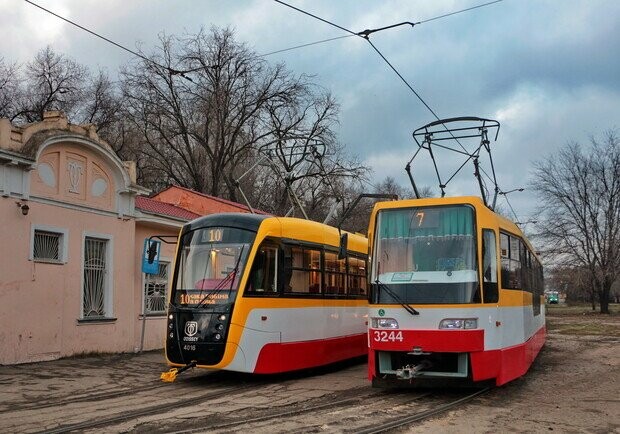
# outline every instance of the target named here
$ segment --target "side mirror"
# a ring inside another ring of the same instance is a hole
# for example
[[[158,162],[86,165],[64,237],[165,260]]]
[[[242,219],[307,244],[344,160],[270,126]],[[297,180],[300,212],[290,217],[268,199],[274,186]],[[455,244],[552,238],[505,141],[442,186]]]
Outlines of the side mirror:
[[[348,235],[347,233],[340,235],[340,242],[338,254],[338,259],[345,259],[347,256]]]
[[[151,242],[149,246],[148,253],[148,263],[151,264],[153,263],[155,258],[157,254],[157,243],[155,242]]]

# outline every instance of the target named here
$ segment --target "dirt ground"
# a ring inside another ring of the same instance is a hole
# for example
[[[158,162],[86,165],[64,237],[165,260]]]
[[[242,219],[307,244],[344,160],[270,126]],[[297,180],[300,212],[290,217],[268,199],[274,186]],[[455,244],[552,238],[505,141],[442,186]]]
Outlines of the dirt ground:
[[[569,307],[560,305],[549,307],[547,314],[548,340],[538,358],[526,376],[507,385],[493,390],[465,407],[419,424],[405,431],[409,433],[500,433],[547,432],[554,431],[562,433],[620,433],[620,306],[612,306],[613,315],[602,315],[590,312],[587,307]]]
[[[139,354],[97,355],[15,366],[0,366],[0,432],[47,432],[64,427],[83,432],[171,432],[180,428],[208,432],[213,420],[229,420],[233,414],[246,421],[269,412],[288,411],[306,405],[322,404],[322,410],[283,417],[252,426],[244,431],[265,433],[286,432],[356,432],[355,424],[343,424],[347,410],[354,411],[356,420],[370,414],[375,422],[394,419],[397,410],[407,415],[420,409],[415,394],[376,396],[367,379],[365,362],[356,361],[313,371],[265,378],[226,372],[208,373],[198,370],[187,371],[176,383],[161,383],[158,379],[160,371],[166,369],[161,351]],[[620,433],[620,305],[613,306],[614,315],[593,314],[585,307],[572,308],[561,305],[549,308],[547,343],[527,375],[502,387],[496,388],[456,409],[398,431],[412,433],[503,433],[507,432]],[[118,421],[104,421],[140,409],[156,409]],[[95,420],[106,422],[90,428],[77,428],[81,422]],[[239,432],[238,427],[224,432]]]

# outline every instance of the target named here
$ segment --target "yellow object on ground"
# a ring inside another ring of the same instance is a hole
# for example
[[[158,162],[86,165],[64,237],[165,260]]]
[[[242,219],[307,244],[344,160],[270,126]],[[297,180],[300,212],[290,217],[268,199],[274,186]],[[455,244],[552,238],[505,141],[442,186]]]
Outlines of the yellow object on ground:
[[[160,378],[163,382],[173,382],[175,381],[177,376],[178,370],[177,368],[173,368],[166,372],[161,373]]]

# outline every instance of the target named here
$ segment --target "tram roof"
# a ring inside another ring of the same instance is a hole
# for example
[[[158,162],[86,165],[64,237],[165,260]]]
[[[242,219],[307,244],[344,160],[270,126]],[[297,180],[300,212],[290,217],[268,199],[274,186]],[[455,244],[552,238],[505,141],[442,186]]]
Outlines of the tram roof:
[[[263,223],[272,224],[277,231],[276,236],[295,240],[308,241],[336,246],[339,242],[339,233],[337,228],[321,223],[309,220],[292,217],[282,217],[245,213],[219,213],[201,217],[186,224],[183,229],[183,233],[197,229],[210,226],[232,227],[258,231]],[[367,240],[365,236],[348,232],[349,236],[349,246],[352,251],[367,252]]]
[[[373,210],[373,215],[378,211],[384,209],[390,209],[414,207],[445,205],[459,205],[466,204],[471,205],[476,209],[477,213],[486,213],[493,214],[501,227],[513,233],[525,238],[523,233],[519,227],[511,220],[495,212],[486,206],[480,197],[476,196],[452,196],[454,197],[409,199],[394,201],[384,201],[376,203]]]
[[[185,225],[183,229],[183,233],[203,227],[214,226],[231,227],[242,228],[250,230],[257,231],[263,220],[264,220],[273,216],[260,214],[242,213],[219,213],[215,214],[212,214],[195,219]]]

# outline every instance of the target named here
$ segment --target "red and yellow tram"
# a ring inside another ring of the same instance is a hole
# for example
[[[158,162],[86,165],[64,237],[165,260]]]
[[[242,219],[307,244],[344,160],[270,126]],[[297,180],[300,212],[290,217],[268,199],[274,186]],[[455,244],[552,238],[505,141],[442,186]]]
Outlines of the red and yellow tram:
[[[169,365],[179,367],[194,364],[200,368],[267,374],[308,368],[366,355],[367,351],[367,238],[348,233],[348,250],[344,259],[338,259],[339,233],[336,228],[306,220],[239,213],[205,216],[189,223],[181,230],[169,303],[166,345],[166,357]]]
[[[516,225],[492,211],[478,197],[451,197],[382,202],[375,205],[369,227],[370,256],[369,353],[368,374],[374,386],[459,382],[474,383],[485,380],[501,385],[526,373],[545,341],[545,307],[543,299],[543,276],[541,264],[530,244]]]

